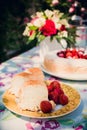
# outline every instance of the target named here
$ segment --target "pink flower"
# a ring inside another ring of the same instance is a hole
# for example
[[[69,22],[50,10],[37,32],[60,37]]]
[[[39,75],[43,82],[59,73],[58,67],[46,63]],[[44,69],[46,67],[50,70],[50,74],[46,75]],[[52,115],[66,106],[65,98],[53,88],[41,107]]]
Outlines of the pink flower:
[[[33,25],[34,23],[38,18],[39,17],[36,17],[34,18],[30,21]]]
[[[76,1],[75,0],[74,7],[77,7],[79,3],[80,2]]]
[[[74,6],[73,8],[72,6],[69,10],[69,13],[73,13],[75,10]]]
[[[48,36],[55,35],[57,32],[57,30],[56,30],[54,22],[51,20],[46,20],[46,21],[45,25],[41,27],[40,31],[42,32],[44,36]]]
[[[86,10],[83,6],[81,9],[81,12],[85,12]]]
[[[79,126],[74,130],[83,130],[83,126],[81,125]]]
[[[27,17],[25,17],[24,20],[24,24],[28,23],[29,22],[29,18]]]
[[[26,124],[27,130],[34,130],[34,128],[30,125],[32,124],[28,123]]]
[[[52,0],[52,5],[55,6],[59,4],[59,0]]]
[[[69,2],[74,2],[74,0],[66,0]]]
[[[46,121],[45,124],[45,128],[56,129],[60,127],[59,121],[58,123],[56,120],[49,120],[51,121]]]

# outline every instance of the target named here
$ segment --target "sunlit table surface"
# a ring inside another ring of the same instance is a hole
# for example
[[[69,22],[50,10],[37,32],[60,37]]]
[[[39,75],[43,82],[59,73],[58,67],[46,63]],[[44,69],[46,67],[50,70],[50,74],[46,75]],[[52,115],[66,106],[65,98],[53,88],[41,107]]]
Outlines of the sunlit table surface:
[[[40,60],[39,51],[39,47],[36,47],[32,49],[15,57],[0,64],[0,130],[87,130],[87,81],[77,81],[62,79],[59,77],[57,77],[58,80],[75,88],[80,93],[81,97],[81,102],[78,108],[74,111],[69,114],[66,115],[58,118],[46,119],[40,119],[28,118],[20,116],[21,115],[14,114],[5,107],[2,102],[2,96],[5,91],[10,87],[10,82],[13,75],[22,71],[30,67],[36,66],[40,66]],[[45,73],[44,72],[46,80],[47,79],[55,79],[55,78]]]

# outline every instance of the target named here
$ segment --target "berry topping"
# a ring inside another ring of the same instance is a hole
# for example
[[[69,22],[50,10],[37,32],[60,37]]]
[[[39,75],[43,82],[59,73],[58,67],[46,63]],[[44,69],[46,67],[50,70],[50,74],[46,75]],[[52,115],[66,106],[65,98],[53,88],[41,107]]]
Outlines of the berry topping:
[[[63,91],[59,82],[55,80],[56,81],[53,81],[49,84],[48,89],[48,96],[49,100],[53,100],[55,104],[59,104],[60,102],[59,103],[59,98],[61,94],[64,94],[64,91]]]
[[[56,89],[59,89],[60,87],[60,83],[59,82],[55,80],[56,81],[51,82],[49,86],[48,84],[48,91],[50,92]]]
[[[80,59],[78,58],[83,59],[87,59],[87,54],[84,53],[86,52],[82,49],[83,50],[75,48],[74,49],[70,48],[70,50],[68,47],[68,49],[60,51],[61,52],[57,52],[57,56],[61,57],[62,58],[69,58]]]
[[[59,101],[61,105],[66,105],[68,102],[68,98],[65,94],[61,94],[59,98]]]
[[[47,101],[45,101],[45,100],[40,103],[40,108],[43,113],[50,113],[52,110],[52,106],[51,102]]]

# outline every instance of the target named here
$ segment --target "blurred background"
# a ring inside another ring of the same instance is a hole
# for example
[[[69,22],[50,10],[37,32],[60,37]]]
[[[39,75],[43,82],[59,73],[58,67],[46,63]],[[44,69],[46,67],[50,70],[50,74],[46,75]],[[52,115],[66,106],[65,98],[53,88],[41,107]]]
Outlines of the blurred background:
[[[6,60],[15,56],[30,49],[35,46],[36,46],[35,41],[32,44],[32,42],[28,45],[27,43],[26,45],[26,40],[24,36],[23,38],[23,32],[25,28],[26,23],[31,20],[30,19],[31,15],[35,13],[37,11],[42,11],[46,9],[57,9],[64,13],[70,17],[70,21],[69,19],[70,24],[74,24],[75,26],[75,21],[77,19],[72,19],[74,15],[75,15],[87,20],[87,0],[51,0],[15,0],[0,0],[0,63],[5,61]],[[78,25],[76,25],[76,26],[80,26]]]

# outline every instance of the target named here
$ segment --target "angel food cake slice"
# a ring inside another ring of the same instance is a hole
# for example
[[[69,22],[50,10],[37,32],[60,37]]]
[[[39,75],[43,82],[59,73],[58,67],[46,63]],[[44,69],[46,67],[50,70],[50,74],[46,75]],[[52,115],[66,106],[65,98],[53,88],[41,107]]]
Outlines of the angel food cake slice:
[[[37,80],[35,79],[39,80],[37,79],[42,80],[44,80],[44,75],[41,69],[37,67],[33,67],[35,68],[30,68],[25,71],[25,72],[29,74],[29,79],[30,79]]]
[[[36,67],[32,68],[30,68],[23,72],[21,72],[17,74],[14,75],[11,81],[11,87],[9,89],[9,93],[14,94],[17,98],[19,96],[18,93],[22,86],[23,88],[24,84],[24,83],[30,80],[39,80],[43,81],[44,80],[44,76],[43,73],[40,68]]]
[[[20,88],[19,95],[18,102],[17,102],[21,109],[23,110],[27,110],[36,111],[40,110],[40,102],[44,100],[48,100],[48,90],[46,86],[45,82],[38,80],[29,80],[31,81],[27,81],[21,89]]]

